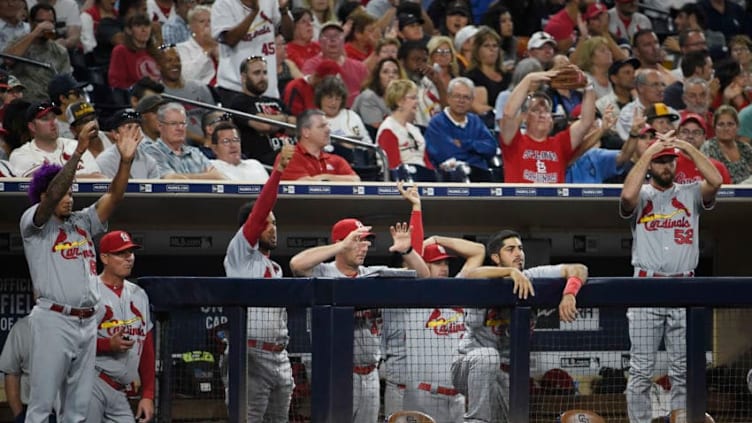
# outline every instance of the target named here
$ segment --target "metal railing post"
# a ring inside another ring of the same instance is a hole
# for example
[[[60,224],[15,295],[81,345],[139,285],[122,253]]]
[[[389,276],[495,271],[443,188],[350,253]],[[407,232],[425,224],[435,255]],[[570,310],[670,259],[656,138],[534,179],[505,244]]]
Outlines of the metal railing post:
[[[706,375],[705,338],[704,333],[707,313],[707,309],[703,307],[688,307],[686,313],[686,357],[686,397],[687,423],[704,423],[704,416],[707,408],[706,387]]]
[[[158,422],[170,422],[172,418],[173,369],[172,362],[172,349],[170,333],[170,317],[168,311],[163,311],[155,313],[158,321],[157,354],[160,366],[158,366],[158,385],[157,408],[156,413]]]
[[[353,382],[352,370],[353,366],[354,311],[352,307],[313,306],[312,311],[312,383],[311,410],[312,422],[317,423],[344,422],[352,420],[353,404],[352,400]]]
[[[246,394],[247,366],[247,308],[243,307],[228,307],[227,314],[229,321],[229,340],[228,365],[232,366],[228,371],[228,413],[229,421],[241,423],[246,422],[247,414]]]
[[[529,389],[530,363],[530,330],[531,308],[526,306],[523,307],[513,307],[509,331],[510,335],[510,353],[509,386],[510,392],[509,421],[516,423],[529,423],[530,400]]]

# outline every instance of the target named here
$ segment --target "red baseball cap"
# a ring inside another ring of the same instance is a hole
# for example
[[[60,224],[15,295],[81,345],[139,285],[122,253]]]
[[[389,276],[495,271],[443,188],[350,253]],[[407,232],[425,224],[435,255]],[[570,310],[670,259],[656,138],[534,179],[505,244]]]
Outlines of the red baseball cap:
[[[679,125],[679,127],[683,126],[686,122],[695,121],[707,134],[707,128],[705,119],[700,115],[696,113],[685,111],[681,111],[681,119]]]
[[[601,3],[596,2],[589,5],[584,15],[584,20],[589,20],[597,17],[603,13],[607,13],[608,9]]]
[[[651,159],[652,160],[667,156],[671,156],[675,157],[679,156],[679,153],[677,149],[672,147],[667,147],[654,154]],[[650,143],[651,147],[655,142],[659,142],[658,141],[654,141]]]
[[[331,242],[338,242],[344,239],[352,232],[357,229],[365,226],[359,220],[352,218],[347,218],[339,221],[332,227],[331,234]],[[368,232],[364,234],[365,237],[372,236],[375,234]]]
[[[426,263],[431,263],[447,259],[453,256],[449,255],[444,247],[438,244],[431,244],[424,247],[423,258]]]
[[[124,231],[111,231],[102,237],[99,245],[100,253],[115,253],[130,249],[141,249],[140,245],[134,243],[128,233]]]

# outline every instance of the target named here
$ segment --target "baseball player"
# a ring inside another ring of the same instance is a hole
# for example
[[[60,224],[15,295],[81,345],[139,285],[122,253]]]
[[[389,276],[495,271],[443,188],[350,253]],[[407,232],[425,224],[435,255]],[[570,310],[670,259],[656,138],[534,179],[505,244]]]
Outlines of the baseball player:
[[[287,314],[285,308],[263,308],[253,307],[248,309],[247,332],[248,358],[247,392],[248,422],[287,422],[291,398],[294,387],[291,367],[286,348],[289,339],[287,325]],[[240,209],[239,215],[241,227],[229,243],[224,260],[225,276],[248,278],[281,278],[283,274],[280,266],[269,258],[270,253],[277,245],[277,230],[275,217],[272,210],[276,202],[281,175],[294,152],[294,146],[286,143],[279,154],[278,162],[254,204],[247,204]]]
[[[119,167],[108,192],[92,205],[79,211],[73,211],[73,197],[71,188],[76,168],[91,139],[97,137],[95,123],[86,123],[82,129],[74,153],[62,168],[57,165],[44,165],[33,175],[29,188],[29,196],[33,205],[23,213],[19,224],[37,303],[30,315],[32,333],[31,342],[30,377],[31,391],[26,423],[46,422],[58,392],[61,393],[61,422],[85,422],[95,377],[94,366],[96,347],[96,313],[100,297],[96,265],[96,255],[92,237],[105,231],[108,219],[124,196],[131,165],[139,139],[133,130],[118,143],[121,156]]]
[[[29,366],[31,335],[29,316],[25,316],[17,321],[12,327],[9,333],[0,355],[0,372],[4,374],[4,386],[7,403],[14,417],[14,423],[21,423],[25,421],[30,392],[29,375]],[[52,413],[49,418],[49,423],[56,423],[56,417]]]
[[[112,231],[102,237],[99,244],[100,258],[104,267],[99,279],[103,286],[100,286],[102,314],[98,324],[97,353],[95,364],[97,375],[86,422],[134,422],[134,417],[126,392],[135,391],[134,384],[140,384],[142,391],[136,414],[138,422],[150,422],[154,414],[155,358],[152,330],[153,323],[150,317],[148,296],[139,286],[125,279],[131,274],[135,261],[134,250],[142,248],[133,242],[129,234],[123,231]]]
[[[383,266],[362,266],[372,242],[371,226],[365,226],[358,219],[349,218],[338,221],[332,228],[331,235],[332,244],[305,249],[290,260],[290,268],[295,276],[353,278],[362,277],[387,268]],[[380,400],[378,371],[377,366],[381,356],[380,347],[381,327],[383,322],[380,309],[355,311],[355,328],[353,348],[353,423],[375,423],[378,418]],[[390,252],[401,254],[407,267],[416,270],[418,277],[425,277],[429,275],[428,269],[421,257],[411,244],[411,227],[404,223],[398,223],[389,229],[394,243],[389,249]],[[333,257],[334,261],[324,263]]]
[[[509,406],[509,375],[501,369],[509,366],[509,329],[510,315],[508,309],[491,308],[487,309],[465,309],[465,337],[460,341],[459,352],[451,367],[453,384],[459,391],[467,396],[467,408],[464,421],[477,422],[507,422]],[[560,319],[572,322],[576,316],[576,295],[587,278],[587,268],[581,264],[567,264],[540,266],[524,270],[525,256],[520,235],[512,230],[502,230],[491,237],[487,244],[487,254],[497,267],[480,267],[466,273],[468,278],[494,278],[511,277],[514,282],[513,292],[524,299],[535,293],[529,278],[566,278],[567,282],[559,308]]]
[[[692,277],[699,258],[699,213],[714,206],[716,194],[722,182],[721,174],[704,155],[689,143],[675,138],[671,132],[658,136],[658,141],[650,145],[631,170],[624,183],[620,203],[620,213],[623,218],[629,219],[633,236],[632,261],[635,277]],[[630,376],[627,386],[627,401],[629,418],[631,423],[649,423],[653,415],[650,397],[651,379],[658,347],[663,338],[665,342],[669,364],[668,374],[671,382],[671,410],[686,408],[686,351],[685,347],[686,317],[684,308],[630,308],[627,313],[631,345],[630,352]],[[692,160],[703,177],[703,181],[686,184],[674,184],[677,157],[680,151]],[[644,183],[646,174],[650,176],[650,183]]]
[[[425,412],[439,422],[461,422],[463,418],[465,399],[452,385],[450,367],[460,340],[464,333],[464,310],[460,308],[438,307],[419,309],[385,309],[382,344],[385,360],[380,369],[386,379],[385,400],[385,416],[400,410],[415,410]],[[437,236],[431,237],[424,241],[413,236],[413,247],[423,251],[423,258],[427,265],[432,278],[449,278],[449,267],[450,251],[466,260],[458,276],[462,277],[466,272],[481,265],[485,255],[485,247],[481,244],[462,239]],[[405,189],[400,182],[397,186],[401,193],[413,206],[411,221],[414,231],[423,229],[419,194],[415,186]]]

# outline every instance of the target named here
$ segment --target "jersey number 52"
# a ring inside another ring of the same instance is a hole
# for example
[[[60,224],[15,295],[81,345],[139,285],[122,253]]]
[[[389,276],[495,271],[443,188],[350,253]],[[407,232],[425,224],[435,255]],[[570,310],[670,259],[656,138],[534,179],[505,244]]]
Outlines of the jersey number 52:
[[[693,243],[693,237],[694,233],[693,229],[674,229],[674,240],[677,245],[685,245]]]

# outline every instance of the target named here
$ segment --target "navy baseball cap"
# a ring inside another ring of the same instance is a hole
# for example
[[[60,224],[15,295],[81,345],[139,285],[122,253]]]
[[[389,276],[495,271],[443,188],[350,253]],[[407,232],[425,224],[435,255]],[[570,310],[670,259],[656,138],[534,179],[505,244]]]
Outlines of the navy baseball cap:
[[[61,115],[62,113],[61,109],[51,103],[47,101],[38,101],[31,104],[27,109],[25,115],[26,122],[31,122],[36,119],[41,118],[51,112],[55,113],[57,115]]]
[[[51,100],[56,103],[60,95],[66,95],[72,91],[79,91],[90,84],[87,82],[79,82],[70,74],[58,74],[48,83],[48,94]]]
[[[635,70],[641,67],[641,65],[639,60],[633,57],[622,60],[617,60],[613,62],[608,71],[608,76],[615,75],[624,65],[632,65]]]

